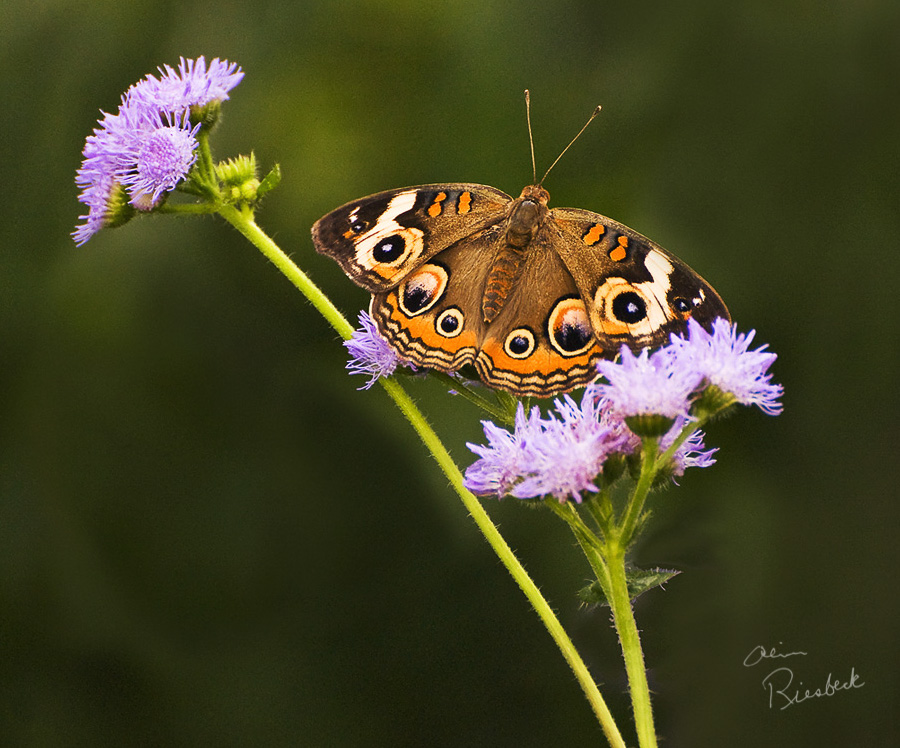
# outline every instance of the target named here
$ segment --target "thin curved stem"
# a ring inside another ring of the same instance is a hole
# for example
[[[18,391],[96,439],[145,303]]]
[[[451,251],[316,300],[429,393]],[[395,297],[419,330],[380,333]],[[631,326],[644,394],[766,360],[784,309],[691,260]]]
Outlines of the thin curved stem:
[[[381,379],[382,384],[419,435],[442,469],[485,538],[525,595],[553,638],[582,688],[612,748],[625,748],[625,743],[604,700],[580,655],[550,606],[475,496],[464,487],[462,473],[422,414],[399,384],[391,379]]]
[[[612,748],[625,748],[625,743],[605,702],[580,655],[550,606],[475,496],[464,487],[462,473],[424,416],[400,384],[392,378],[381,378],[380,383],[418,434],[448,479],[485,538],[525,595],[556,643],[583,690]],[[265,255],[312,304],[344,339],[349,339],[353,331],[352,326],[328,298],[309,278],[257,225],[250,210],[239,210],[231,206],[220,206],[219,213]]]
[[[643,507],[657,471],[659,463],[657,459],[658,451],[658,443],[656,439],[644,438],[641,456],[641,471],[635,488],[625,510],[618,535],[623,551],[627,548],[634,535]]]

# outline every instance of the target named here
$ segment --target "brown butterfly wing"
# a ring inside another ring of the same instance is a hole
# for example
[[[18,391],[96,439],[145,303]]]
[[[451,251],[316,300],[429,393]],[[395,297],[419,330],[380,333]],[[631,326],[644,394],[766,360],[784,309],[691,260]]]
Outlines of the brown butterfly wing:
[[[455,371],[465,364],[473,363],[486,329],[482,311],[482,298],[487,277],[502,246],[499,225],[494,224],[460,240],[413,270],[394,289],[373,295],[369,311],[382,333],[400,355],[418,365],[448,372]]]

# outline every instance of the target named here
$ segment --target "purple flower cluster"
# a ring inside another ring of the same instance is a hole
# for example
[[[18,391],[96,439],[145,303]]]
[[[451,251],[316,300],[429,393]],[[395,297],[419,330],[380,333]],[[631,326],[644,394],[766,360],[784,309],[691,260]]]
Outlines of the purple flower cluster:
[[[104,113],[99,125],[86,140],[82,164],[76,175],[76,185],[83,188],[78,199],[88,207],[88,213],[79,217],[83,221],[72,234],[76,244],[81,245],[103,227],[117,224],[134,209],[145,211],[152,209],[187,176],[196,159],[198,124],[191,124],[191,109],[227,99],[229,90],[239,83],[243,75],[237,65],[215,59],[207,66],[204,57],[194,60],[182,59],[177,71],[168,66],[160,69],[160,78],[149,75],[126,91],[116,114]]]
[[[569,395],[555,401],[555,410],[546,418],[541,418],[540,410],[535,406],[527,415],[522,404],[518,405],[514,430],[510,432],[488,421],[483,422],[488,446],[468,444],[469,448],[480,458],[466,470],[465,485],[474,493],[481,495],[511,495],[521,499],[552,495],[562,502],[569,498],[580,501],[582,492],[595,492],[599,490],[595,483],[607,458],[616,453],[630,452],[641,443],[622,423],[611,418],[609,410],[595,388],[587,388],[580,406]]]
[[[483,421],[487,445],[467,445],[480,458],[467,469],[464,483],[475,494],[511,495],[522,499],[552,496],[561,501],[571,498],[580,502],[583,494],[598,491],[596,483],[609,456],[635,453],[641,446],[641,439],[628,428],[629,419],[642,416],[665,417],[668,428],[659,439],[659,449],[665,452],[694,420],[690,407],[710,384],[743,405],[756,405],[771,416],[781,412],[782,386],[772,383],[768,368],[777,356],[761,348],[748,350],[755,332],[738,336],[735,325],[716,319],[711,333],[691,320],[687,337],[673,336],[670,345],[651,353],[643,351],[637,356],[624,346],[617,361],[603,361],[597,366],[605,381],[589,384],[579,406],[569,395],[555,401],[555,409],[544,419],[536,407],[527,415],[520,403],[512,432]],[[670,468],[673,477],[681,476],[688,467],[706,467],[714,463],[714,449],[705,448],[702,431],[694,429],[674,452]]]
[[[606,381],[597,385],[618,416],[662,415],[672,418],[688,415],[696,393],[710,384],[733,396],[736,402],[745,405],[756,405],[769,415],[777,415],[783,410],[778,400],[784,392],[781,385],[773,384],[767,370],[777,357],[775,353],[765,351],[766,345],[752,351],[747,350],[756,333],[738,334],[736,327],[723,318],[714,321],[711,334],[691,318],[688,322],[688,337],[672,335],[670,345],[649,353],[646,349],[636,356],[624,345],[618,360],[598,362],[598,371]]]

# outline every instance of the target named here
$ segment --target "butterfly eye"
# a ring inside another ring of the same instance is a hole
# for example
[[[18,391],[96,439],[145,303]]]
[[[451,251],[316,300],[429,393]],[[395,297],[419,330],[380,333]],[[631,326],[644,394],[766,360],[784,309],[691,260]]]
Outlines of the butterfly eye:
[[[533,332],[527,328],[520,328],[511,332],[507,337],[504,343],[504,350],[511,358],[518,359],[522,359],[531,355],[535,348],[535,340]]]
[[[621,322],[627,324],[635,324],[644,320],[647,316],[647,310],[646,303],[642,297],[637,293],[633,291],[627,291],[617,295],[612,303],[612,312],[616,319]]]

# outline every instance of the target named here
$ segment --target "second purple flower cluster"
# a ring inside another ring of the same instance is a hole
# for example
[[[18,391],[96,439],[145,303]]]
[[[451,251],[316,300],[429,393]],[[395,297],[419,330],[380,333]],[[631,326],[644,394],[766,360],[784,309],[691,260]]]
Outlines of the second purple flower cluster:
[[[126,91],[116,114],[104,113],[98,127],[86,140],[83,163],[76,176],[76,184],[82,188],[79,198],[89,209],[72,235],[77,245],[84,243],[103,227],[119,225],[135,210],[147,211],[152,209],[187,176],[196,159],[198,123],[192,124],[191,109],[227,99],[229,91],[240,82],[244,74],[237,65],[215,58],[207,65],[204,57],[194,60],[181,60],[178,71],[166,66],[160,69],[160,77],[149,75]]]

